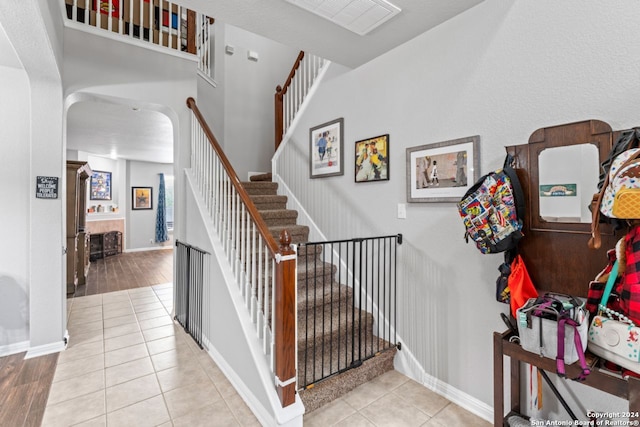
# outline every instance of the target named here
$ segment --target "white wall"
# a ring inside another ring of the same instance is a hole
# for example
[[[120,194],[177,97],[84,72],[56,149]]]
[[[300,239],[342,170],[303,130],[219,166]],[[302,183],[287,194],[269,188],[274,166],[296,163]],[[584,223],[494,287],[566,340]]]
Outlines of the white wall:
[[[29,339],[29,301],[28,297],[29,287],[29,205],[32,188],[28,165],[30,160],[29,121],[30,100],[23,95],[29,92],[29,82],[25,70],[16,68],[0,67],[0,90],[5,100],[10,98],[11,102],[0,102],[0,140],[5,141],[0,147],[0,184],[0,197],[3,201],[3,207],[0,211],[0,221],[4,226],[4,244],[0,245],[0,354],[13,352],[7,347],[20,345],[27,346]]]
[[[26,261],[28,272],[26,279],[29,291],[29,357],[62,349],[64,344],[66,304],[64,237],[65,230],[63,225],[65,196],[63,191],[58,199],[35,199],[34,185],[37,176],[50,176],[59,177],[63,189],[65,178],[62,142],[62,94],[59,67],[54,53],[63,50],[58,40],[49,34],[36,0],[8,0],[0,3],[0,22],[21,61],[29,79],[29,89],[22,85],[19,96],[25,98],[21,113],[29,123],[29,130],[22,140],[5,142],[10,150],[20,144],[28,146],[28,158],[19,158],[24,162],[18,166],[27,173],[27,210],[22,212],[28,222],[27,231],[14,242],[5,241],[5,246],[10,247],[15,243],[19,248],[25,241],[28,249]],[[0,184],[1,188],[20,184],[11,179]],[[3,97],[1,102],[8,103],[11,109],[15,99]],[[16,148],[19,156],[25,153],[21,148]],[[16,119],[17,124],[23,119]]]
[[[96,212],[87,213],[87,221],[97,220],[125,218],[127,197],[126,188],[126,165],[127,161],[124,159],[114,159],[97,156],[84,152],[78,152],[78,160],[87,161],[93,171],[111,172],[112,176],[111,191],[111,200],[91,200],[90,195],[90,190],[91,178],[87,179],[86,209],[96,206]],[[97,210],[97,205],[101,205],[105,208],[103,213],[98,213]],[[113,206],[118,206],[118,212],[114,212],[109,210]]]
[[[127,250],[151,249],[163,246],[171,246],[173,242],[171,240],[163,243],[155,243],[155,234],[156,218],[159,189],[159,174],[173,175],[173,165],[149,162],[127,161],[126,174],[127,185],[126,186],[129,192],[129,197],[126,203],[126,210],[127,216],[125,238]],[[152,187],[152,210],[132,210],[131,193],[131,188],[134,187]]]
[[[303,406],[298,398],[294,404],[282,409],[273,384],[272,368],[264,354],[262,347],[263,343],[258,340],[255,322],[249,319],[243,296],[239,292],[237,282],[208,212],[196,190],[195,180],[192,175],[190,181],[185,179],[185,186],[180,189],[186,199],[184,242],[210,253],[210,263],[202,299],[206,308],[203,318],[203,338],[209,353],[254,413],[262,425],[284,425],[293,426],[302,425]]]
[[[487,0],[476,7],[358,69],[326,80],[304,115],[283,157],[282,173],[299,200],[329,239],[402,232],[406,239],[401,248],[400,304],[398,330],[406,348],[415,358],[416,364],[403,367],[422,381],[454,398],[463,399],[469,408],[489,418],[492,405],[492,332],[506,329],[497,314],[507,311],[507,306],[495,302],[495,282],[502,256],[481,255],[473,245],[464,244],[463,226],[454,203],[419,203],[407,205],[407,219],[396,219],[397,204],[406,202],[406,148],[474,135],[481,135],[481,174],[500,167],[504,158],[504,146],[526,143],[530,134],[541,127],[596,118],[608,122],[616,130],[640,124],[640,110],[637,104],[640,94],[640,41],[634,28],[640,17],[640,8],[635,0],[610,3],[574,0],[559,2],[549,0],[512,2]],[[308,128],[344,116],[345,136],[345,173],[342,177],[308,180]],[[390,181],[354,184],[354,141],[386,133],[390,134]],[[626,402],[576,384],[560,383],[562,393],[568,385],[574,390],[567,398],[576,412],[625,409]],[[550,397],[543,411],[565,419],[566,415]]]
[[[274,100],[275,88],[279,85],[283,85],[299,52],[291,48],[233,26],[216,22],[215,74],[217,85],[215,89],[205,87],[204,83],[200,83],[198,102],[217,139],[224,148],[226,154],[240,178],[245,181],[250,171],[269,171],[271,158],[275,150],[274,139]],[[258,54],[258,61],[248,60],[247,55],[250,50]],[[227,44],[234,47],[233,55],[224,54],[224,48]]]
[[[37,0],[38,5],[48,34],[51,41],[50,46],[52,49],[57,64],[58,72],[60,72],[62,66],[63,50],[63,41],[64,27],[62,11],[62,1],[41,0]]]
[[[198,107],[206,119],[209,126],[216,137],[220,145],[224,148],[225,122],[224,107],[226,90],[224,85],[225,77],[225,65],[226,57],[224,52],[225,30],[227,25],[220,23],[216,23],[212,26],[213,40],[212,46],[213,50],[213,78],[215,85],[208,82],[203,78],[198,78],[197,95],[198,93],[197,103]]]

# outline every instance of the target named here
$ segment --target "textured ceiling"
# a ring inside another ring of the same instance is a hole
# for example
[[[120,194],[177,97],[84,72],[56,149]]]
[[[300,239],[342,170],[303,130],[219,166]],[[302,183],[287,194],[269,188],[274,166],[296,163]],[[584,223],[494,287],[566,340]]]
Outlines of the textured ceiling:
[[[104,102],[82,101],[74,104],[69,108],[67,116],[67,149],[85,151],[99,156],[162,163],[173,163],[173,127],[168,117],[160,112],[144,109],[133,110],[130,106]]]
[[[399,14],[365,36],[358,35],[324,19],[283,0],[181,0],[185,5],[214,17],[218,21],[233,25],[301,50],[307,51],[330,60],[352,68],[359,66],[421,34],[482,2],[483,0],[395,0],[391,2],[402,10]]]

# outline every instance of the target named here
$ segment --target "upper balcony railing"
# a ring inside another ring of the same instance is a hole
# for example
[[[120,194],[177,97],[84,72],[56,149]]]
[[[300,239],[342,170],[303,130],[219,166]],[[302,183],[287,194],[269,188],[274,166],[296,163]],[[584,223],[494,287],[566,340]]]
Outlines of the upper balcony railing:
[[[165,0],[64,0],[65,13],[68,23],[80,29],[91,28],[108,31],[112,34],[118,34],[136,42],[148,44],[155,47],[170,49],[174,51],[197,55],[199,63],[199,70],[211,78],[212,62],[212,56],[210,38],[210,27],[213,23],[213,19],[189,9],[174,2]]]

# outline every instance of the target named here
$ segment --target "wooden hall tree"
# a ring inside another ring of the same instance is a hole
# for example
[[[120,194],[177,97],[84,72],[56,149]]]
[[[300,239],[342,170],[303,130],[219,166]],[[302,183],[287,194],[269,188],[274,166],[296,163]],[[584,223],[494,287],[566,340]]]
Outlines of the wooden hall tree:
[[[67,187],[66,191],[67,199],[66,229],[67,243],[67,295],[75,293],[79,280],[82,282],[86,277],[89,264],[89,234],[85,231],[86,219],[86,191],[87,179],[93,174],[88,162],[78,161],[67,161]]]

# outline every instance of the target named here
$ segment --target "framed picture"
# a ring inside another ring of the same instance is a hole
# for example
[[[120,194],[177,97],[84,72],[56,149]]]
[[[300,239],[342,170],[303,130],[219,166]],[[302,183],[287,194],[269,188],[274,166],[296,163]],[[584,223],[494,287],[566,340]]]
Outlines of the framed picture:
[[[479,135],[470,137],[407,148],[406,152],[407,176],[407,202],[458,202],[466,192],[480,177],[480,153],[479,149],[480,139]]]
[[[315,178],[344,175],[343,136],[343,117],[309,129],[310,131],[309,151],[310,165],[310,177]]]
[[[152,196],[152,187],[132,187],[132,209],[135,210],[153,209]]]
[[[389,134],[379,136],[355,142],[355,182],[361,182],[389,180]]]
[[[90,186],[90,200],[112,200],[111,186],[112,188],[112,173],[103,171],[94,171],[91,177]]]

